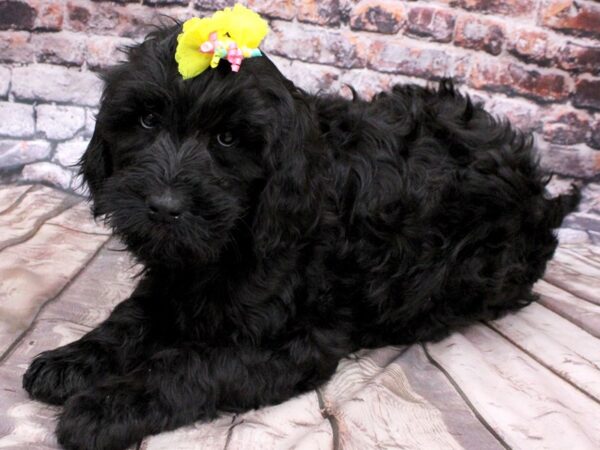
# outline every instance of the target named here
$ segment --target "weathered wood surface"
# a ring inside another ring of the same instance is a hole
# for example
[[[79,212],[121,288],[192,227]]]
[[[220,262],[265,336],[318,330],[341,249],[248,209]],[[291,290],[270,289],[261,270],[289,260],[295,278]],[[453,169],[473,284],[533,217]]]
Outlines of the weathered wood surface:
[[[24,186],[0,186],[0,214],[8,212],[9,208],[14,208],[19,204],[19,200],[24,197],[28,190],[37,188],[37,186],[22,185]]]
[[[438,343],[362,351],[341,362],[333,379],[322,388],[278,405],[238,415],[226,414],[209,423],[200,423],[146,439],[137,446],[142,450],[245,449],[360,449],[383,448],[438,449],[500,449],[505,448],[600,449],[600,250],[580,228],[572,233],[568,230],[560,235],[570,237],[569,244],[561,245],[544,278],[535,286],[541,300],[520,311],[493,322],[471,326]],[[37,186],[0,187],[0,449],[57,449],[53,432],[58,409],[29,400],[21,387],[21,377],[31,359],[38,353],[73,341],[104,319],[113,307],[133,290],[138,268],[104,226],[91,220],[86,203],[64,193]]]

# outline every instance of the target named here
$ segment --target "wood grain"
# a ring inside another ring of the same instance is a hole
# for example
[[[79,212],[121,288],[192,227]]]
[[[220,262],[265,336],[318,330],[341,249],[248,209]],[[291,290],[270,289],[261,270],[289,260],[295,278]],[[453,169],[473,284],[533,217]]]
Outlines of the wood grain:
[[[341,362],[335,375],[322,389],[325,408],[329,414],[334,416],[339,428],[339,448],[370,448],[455,449],[463,448],[450,432],[443,418],[443,413],[425,398],[413,389],[402,367],[393,363],[394,359],[400,356],[401,349],[389,347],[368,352],[361,352],[358,360],[346,359]]]
[[[536,282],[534,289],[540,296],[539,303],[570,321],[574,324],[591,334],[597,338],[600,338],[600,306],[581,299],[574,295],[543,280]]]
[[[292,399],[282,404],[268,407],[235,416],[227,414],[209,423],[199,422],[189,427],[145,439],[140,448],[146,450],[167,450],[175,448],[183,450],[203,449],[212,450],[222,449],[259,450],[277,448],[301,448],[322,449],[331,448],[332,433],[327,422],[320,413],[316,394],[312,392]]]
[[[62,292],[58,299],[52,302],[45,308],[41,317],[48,319],[62,319],[90,327],[95,326],[105,319],[116,305],[127,298],[134,289],[136,282],[135,276],[141,268],[135,265],[128,253],[114,250],[120,246],[112,239],[100,251],[94,259],[64,292]]]
[[[34,356],[42,351],[64,345],[76,339],[86,332],[87,328],[61,320],[47,320],[37,323],[27,336],[27,340],[22,340],[7,359],[0,366],[0,378],[8,389],[3,389],[3,394],[0,398],[0,448],[28,449],[33,448],[59,448],[54,435],[55,419],[60,409],[38,402],[29,400],[26,393],[21,387],[21,379],[30,361]]]
[[[582,246],[578,256],[573,255],[573,249],[578,249],[581,247],[570,246],[564,250],[560,249],[556,252],[555,259],[549,262],[547,270],[544,276],[544,280],[583,299],[600,306],[600,256],[597,256],[600,252],[594,245]]]
[[[4,214],[8,212],[21,197],[30,189],[34,189],[36,186],[25,185],[20,186],[0,186],[0,214]]]
[[[58,225],[71,229],[86,233],[94,234],[111,235],[111,230],[100,220],[97,222],[92,219],[89,205],[86,202],[82,201],[64,213],[52,218],[47,221],[47,223]]]
[[[44,224],[32,238],[22,243],[8,247],[0,253],[0,353],[5,352],[11,344],[29,325],[43,304],[57,295],[93,256],[106,240],[107,236],[91,235],[69,230],[54,225]]]
[[[490,323],[491,327],[498,331],[513,343],[531,355],[538,361],[594,398],[600,403],[600,340],[558,315],[541,305],[534,303],[516,314]]]
[[[514,448],[581,449],[597,449],[600,444],[600,405],[531,358],[497,333],[483,325],[475,325],[460,333],[455,333],[443,341],[425,346],[431,357],[440,364],[462,391],[477,411],[493,428],[509,446]]]
[[[59,191],[42,186],[31,190],[27,192],[21,202],[8,214],[0,215],[0,250],[28,239],[35,234],[40,226],[47,220],[59,214],[80,201],[80,199],[65,194]]]

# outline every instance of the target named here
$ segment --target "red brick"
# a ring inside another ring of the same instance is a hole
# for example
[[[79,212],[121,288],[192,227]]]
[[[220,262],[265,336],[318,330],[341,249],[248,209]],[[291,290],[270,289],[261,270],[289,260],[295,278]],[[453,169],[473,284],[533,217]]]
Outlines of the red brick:
[[[543,5],[540,11],[540,20],[543,25],[567,33],[586,36],[600,37],[600,6],[587,2],[576,0],[546,0]]]
[[[453,65],[453,58],[449,53],[443,50],[420,46],[416,42],[412,47],[406,42],[402,42],[396,40],[388,42],[378,41],[374,42],[370,48],[371,58],[368,64],[369,68],[380,71],[397,73],[429,79],[438,79],[443,77],[452,75]]]
[[[69,2],[67,7],[68,19],[76,25],[74,26],[80,27],[84,26],[88,24],[91,18],[92,14],[89,9],[83,6],[80,6],[73,2]]]
[[[377,93],[388,90],[391,85],[391,76],[388,74],[384,74],[368,70],[350,70],[343,73],[340,79],[342,86],[347,85],[353,87],[357,93],[361,98],[370,99]],[[348,92],[348,96],[351,97],[351,92]]]
[[[544,114],[543,126],[542,130],[544,139],[549,142],[565,145],[573,145],[579,143],[584,142],[590,126],[589,116],[583,112],[575,110],[567,106],[561,105],[553,108]]]
[[[577,81],[575,88],[575,93],[573,97],[573,104],[578,107],[600,110],[600,79],[596,79],[582,78]]]
[[[547,146],[539,145],[541,156],[541,165],[543,169],[561,175],[580,178],[584,178],[596,176],[600,171],[600,152],[595,151],[583,146],[567,147],[552,144]]]
[[[495,21],[483,18],[479,18],[470,15],[460,17],[457,22],[456,27],[454,41],[456,45],[466,48],[485,51],[494,55],[498,55],[501,52],[505,36],[504,26],[500,23]]]
[[[143,37],[151,30],[152,26],[165,20],[163,14],[176,18],[188,18],[190,13],[183,9],[163,8],[160,15],[152,8],[145,7],[139,4],[119,5],[112,3],[88,3],[69,1],[67,5],[67,14],[68,20],[65,28],[71,30],[93,34],[107,34],[128,37]]]
[[[262,46],[265,52],[309,62],[313,62],[347,68],[364,67],[365,63],[366,45],[365,39],[357,36],[350,32],[334,30],[325,30],[307,26],[302,24],[274,21],[271,25],[271,31],[267,36]]]
[[[586,142],[589,146],[595,149],[600,149],[600,115],[596,117],[596,118],[592,124],[590,129],[590,133],[587,137]]]
[[[237,1],[235,0],[191,0],[194,8],[205,11],[215,11],[226,7],[230,7],[234,6]]]
[[[34,58],[34,50],[30,43],[30,33],[23,31],[8,31],[4,32],[0,32],[0,61],[5,62],[9,62],[26,63],[33,62]]]
[[[497,95],[494,95],[488,105],[488,110],[495,115],[509,119],[512,124],[521,129],[527,131],[532,131],[538,128],[541,124],[539,113],[540,107],[536,104],[530,101],[518,98],[503,98]]]
[[[464,82],[466,81],[471,65],[471,55],[467,54],[455,54],[453,58],[453,68],[451,74],[452,78],[457,81]]]
[[[308,92],[315,93],[321,91],[330,91],[337,82],[340,74],[339,69],[334,68],[322,65],[311,64],[299,61],[294,61],[289,64],[278,66],[284,75],[294,82],[295,84]]]
[[[474,63],[470,75],[469,82],[474,88],[520,95],[536,99],[541,102],[561,101],[567,99],[569,92],[568,80],[561,74],[544,72],[528,69],[520,65],[500,60],[494,60],[478,58]]]
[[[3,30],[11,29],[22,30],[32,30],[36,16],[36,10],[25,2],[20,1],[8,0],[0,3],[0,29]]]
[[[557,56],[557,60],[559,67],[572,71],[579,72],[589,72],[595,74],[600,74],[600,46],[588,46],[576,44],[572,42],[567,42],[560,50]]]
[[[189,4],[191,0],[143,0],[143,4],[146,5],[153,6],[174,5],[180,5],[184,6]]]
[[[434,8],[417,6],[410,9],[408,16],[407,27],[408,34],[430,38],[435,41],[444,42],[450,42],[452,38],[452,34],[454,30],[456,15],[450,11]]]
[[[0,29],[34,30],[34,29],[55,31],[62,29],[63,19],[63,11],[64,7],[62,1],[54,0],[31,0],[27,1],[11,0],[0,2]]]
[[[63,32],[59,33],[36,33],[31,36],[31,45],[36,49],[37,61],[51,63],[67,65],[79,65],[83,64],[84,58],[84,41],[85,37],[70,33]]]
[[[548,54],[549,42],[549,37],[546,32],[527,29],[519,29],[509,33],[507,43],[507,49],[510,53],[527,62],[534,62],[538,64],[547,65],[551,59]]]
[[[64,18],[64,0],[28,0],[29,4],[33,5],[37,12],[37,16],[33,27],[37,30],[57,31],[62,30]]]
[[[340,5],[339,0],[305,0],[299,3],[297,17],[299,21],[326,25],[336,26],[340,24]]]
[[[108,36],[93,36],[87,39],[85,50],[85,59],[89,68],[94,70],[108,67],[117,63],[125,59],[125,54],[120,50],[123,48],[134,43],[133,39]]]
[[[402,27],[406,21],[406,13],[403,5],[397,2],[386,0],[363,0],[356,5],[352,10],[350,14],[350,25],[352,29],[357,30],[375,31],[380,33],[393,34],[397,33]]]
[[[529,15],[533,12],[532,0],[450,0],[450,6],[458,6],[471,11],[479,11],[489,13],[495,13],[512,16],[524,16]]]
[[[267,17],[290,20],[294,18],[296,13],[296,8],[294,0],[246,0],[246,6]],[[236,4],[236,1],[231,2]],[[214,3],[213,1],[208,3]]]

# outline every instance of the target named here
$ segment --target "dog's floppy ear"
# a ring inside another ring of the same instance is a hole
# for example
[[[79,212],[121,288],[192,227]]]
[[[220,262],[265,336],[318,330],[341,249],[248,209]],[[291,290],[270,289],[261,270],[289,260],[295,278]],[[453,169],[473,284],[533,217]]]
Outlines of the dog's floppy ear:
[[[79,163],[80,165],[80,174],[88,186],[92,199],[94,198],[102,183],[110,174],[112,167],[110,156],[106,148],[106,144],[100,133],[97,125],[95,129],[91,140]]]
[[[319,219],[322,190],[319,186],[319,178],[313,175],[317,173],[322,153],[319,149],[318,128],[304,93],[294,87],[290,82],[292,95],[284,99],[280,97],[276,110],[279,122],[277,128],[279,132],[270,143],[265,156],[268,175],[265,186],[260,195],[258,207],[253,222],[253,233],[257,250],[264,255],[275,250],[291,250],[309,236]]]

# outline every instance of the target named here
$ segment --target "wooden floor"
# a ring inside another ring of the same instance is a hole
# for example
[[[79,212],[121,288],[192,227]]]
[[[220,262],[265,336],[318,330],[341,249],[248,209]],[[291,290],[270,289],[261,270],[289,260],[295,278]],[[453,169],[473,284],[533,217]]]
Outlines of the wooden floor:
[[[138,444],[139,449],[357,449],[409,448],[414,449],[600,449],[600,246],[593,244],[594,232],[570,218],[571,229],[560,233],[569,243],[562,243],[543,280],[535,286],[541,300],[516,314],[497,321],[473,326],[436,344],[393,347],[361,352],[341,362],[334,378],[322,388],[276,406],[240,415],[225,415],[210,423],[202,423],[149,438]],[[78,198],[43,186],[0,186],[0,434],[0,449],[57,449],[53,431],[59,409],[29,400],[21,387],[21,377],[31,359],[39,352],[73,341],[101,321],[133,288],[134,263],[103,227],[89,218],[87,205]],[[592,213],[584,211],[589,222]]]

